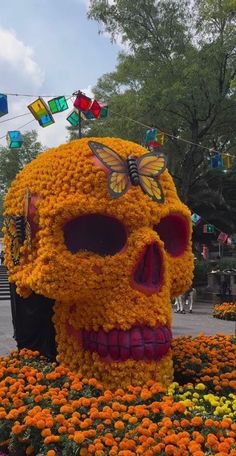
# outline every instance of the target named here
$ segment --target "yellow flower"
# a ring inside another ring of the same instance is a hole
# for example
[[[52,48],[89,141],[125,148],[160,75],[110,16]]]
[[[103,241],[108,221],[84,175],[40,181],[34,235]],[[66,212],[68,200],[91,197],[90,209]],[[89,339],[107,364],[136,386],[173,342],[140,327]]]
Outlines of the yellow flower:
[[[206,386],[202,383],[198,383],[195,388],[197,390],[204,391],[206,388]]]

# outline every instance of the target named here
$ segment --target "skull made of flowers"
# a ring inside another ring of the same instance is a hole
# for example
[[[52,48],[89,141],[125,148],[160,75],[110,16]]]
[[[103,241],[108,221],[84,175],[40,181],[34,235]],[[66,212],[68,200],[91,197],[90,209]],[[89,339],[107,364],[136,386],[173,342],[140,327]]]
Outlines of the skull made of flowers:
[[[115,198],[108,189],[111,184],[112,166],[108,166],[94,154],[91,144],[99,144],[114,151],[125,164],[131,155],[137,160],[148,151],[136,143],[116,138],[86,138],[74,141],[42,153],[19,173],[9,189],[5,203],[5,216],[8,221],[8,229],[5,228],[5,263],[9,270],[10,280],[16,284],[18,293],[25,298],[33,291],[55,300],[54,321],[60,362],[88,377],[96,377],[109,388],[143,383],[151,378],[164,384],[171,382],[173,373],[171,351],[171,298],[183,293],[190,285],[192,279],[193,259],[191,248],[191,221],[190,210],[179,200],[172,178],[166,169],[155,178],[163,194],[163,201],[152,198],[141,185],[129,185],[125,188],[118,188],[119,196]],[[25,215],[28,235],[18,250],[11,232],[11,222],[14,218]],[[25,197],[27,193],[27,213],[25,214]]]

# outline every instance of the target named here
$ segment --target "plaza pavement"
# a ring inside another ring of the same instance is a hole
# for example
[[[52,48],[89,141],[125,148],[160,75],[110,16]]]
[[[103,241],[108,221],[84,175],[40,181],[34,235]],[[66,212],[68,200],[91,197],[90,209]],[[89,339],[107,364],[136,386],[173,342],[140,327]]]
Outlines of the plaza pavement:
[[[184,314],[173,314],[173,336],[188,335],[194,336],[203,332],[207,335],[213,335],[218,333],[229,334],[235,334],[235,323],[212,318],[212,313],[213,303],[198,301],[195,305],[192,314],[188,313]],[[4,355],[8,353],[17,346],[12,336],[13,332],[11,319],[10,300],[2,300],[0,303],[0,355]]]

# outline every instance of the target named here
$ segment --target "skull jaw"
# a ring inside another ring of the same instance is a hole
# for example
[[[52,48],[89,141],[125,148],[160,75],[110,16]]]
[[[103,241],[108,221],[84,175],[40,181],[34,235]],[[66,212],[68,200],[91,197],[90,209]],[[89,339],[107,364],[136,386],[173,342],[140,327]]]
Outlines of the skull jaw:
[[[152,361],[142,360],[128,359],[124,361],[119,361],[104,359],[96,352],[92,353],[86,350],[82,349],[81,345],[72,334],[69,338],[66,330],[57,338],[59,355],[57,359],[73,371],[82,373],[87,378],[95,377],[106,388],[113,390],[121,387],[126,389],[130,385],[136,386],[142,385],[150,380],[158,382],[164,386],[168,386],[173,380],[173,365],[171,348],[158,360],[150,360]]]
[[[68,323],[68,314],[64,313],[63,319],[60,311],[62,303],[55,304],[55,312],[54,321],[55,325],[59,356],[59,360],[73,371],[82,373],[85,377],[96,377],[106,388],[113,389],[120,387],[126,388],[130,385],[140,385],[149,380],[160,382],[165,387],[173,381],[173,372],[171,348],[171,331],[169,327],[163,326],[157,322],[156,328],[145,325],[141,326],[136,325],[125,331],[118,328],[115,328],[107,333],[100,327],[98,331],[76,330],[73,325],[73,320]],[[106,338],[106,346],[104,345],[102,352],[102,343],[105,336]],[[127,338],[130,340],[127,346]]]

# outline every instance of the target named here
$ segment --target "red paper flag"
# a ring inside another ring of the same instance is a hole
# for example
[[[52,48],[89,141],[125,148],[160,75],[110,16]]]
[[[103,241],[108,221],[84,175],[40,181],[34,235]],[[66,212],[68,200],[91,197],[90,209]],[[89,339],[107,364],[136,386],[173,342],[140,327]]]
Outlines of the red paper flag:
[[[217,237],[218,242],[225,243],[227,241],[228,235],[226,233],[222,232],[221,232],[218,237],[218,239]]]
[[[100,116],[101,108],[100,104],[95,100],[94,100],[90,108],[90,110],[94,116],[94,117],[98,118]]]
[[[92,101],[90,98],[83,94],[79,92],[74,102],[74,107],[82,111],[88,111],[90,108]]]

